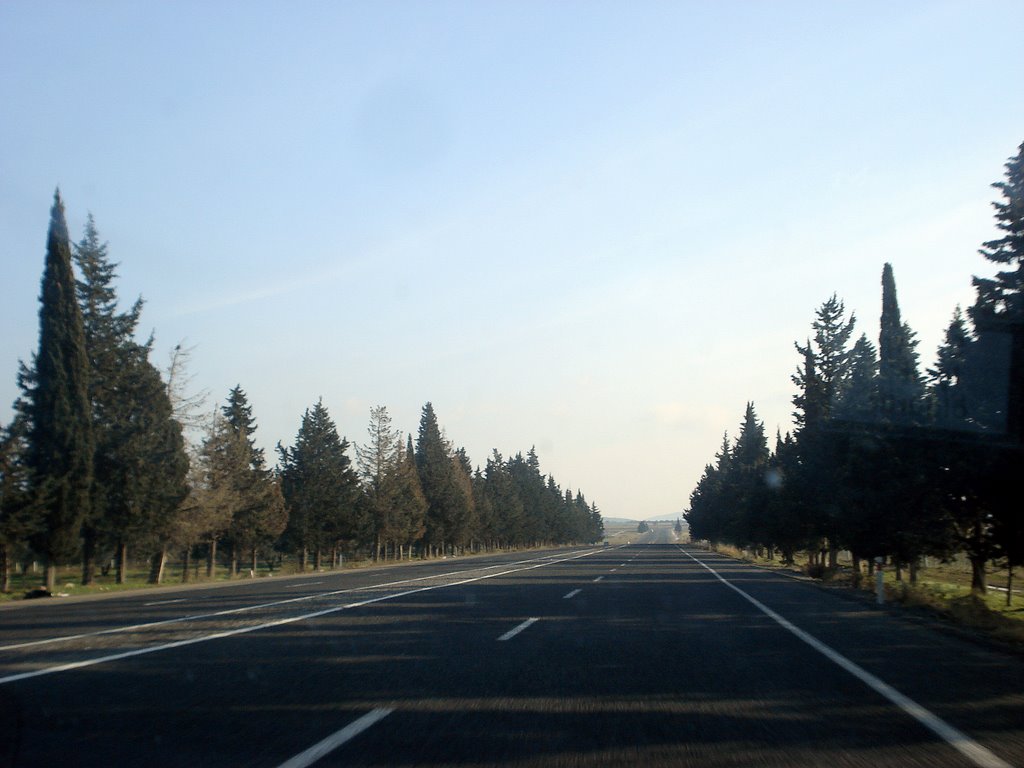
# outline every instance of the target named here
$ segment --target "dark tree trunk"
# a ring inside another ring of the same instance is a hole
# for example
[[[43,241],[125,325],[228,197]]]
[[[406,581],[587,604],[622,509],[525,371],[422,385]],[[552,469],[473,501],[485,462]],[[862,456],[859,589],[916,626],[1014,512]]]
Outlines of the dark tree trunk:
[[[124,540],[118,542],[117,553],[117,568],[115,580],[117,584],[126,584],[128,565],[128,551],[127,544]]]
[[[229,574],[232,579],[238,574],[238,545],[232,542],[230,550],[230,559]]]
[[[987,576],[985,570],[985,566],[987,559],[979,555],[971,555],[969,558],[972,568],[972,578],[971,589],[973,593],[981,596],[985,596],[987,589]]]
[[[308,550],[304,547],[300,550],[299,561],[299,573],[305,573],[307,568],[308,554]]]
[[[908,565],[909,575],[909,580],[910,584],[917,584],[918,578],[919,563],[917,558],[912,558]]]
[[[82,575],[81,582],[84,587],[93,584],[95,580],[95,557],[97,533],[94,527],[86,525],[83,529],[83,546]]]
[[[861,559],[859,555],[855,553],[851,553],[852,557],[852,586],[855,588],[859,588],[861,584],[861,580],[862,576],[861,571]]]
[[[183,556],[182,583],[189,583],[189,573],[191,562],[192,547],[190,545],[185,547]]]
[[[11,570],[9,553],[9,549],[6,543],[0,542],[0,592],[7,593],[10,591],[10,584]]]
[[[46,589],[52,593],[55,591],[56,587],[57,566],[51,562],[48,562],[45,570],[45,583]]]
[[[215,572],[216,562],[217,542],[217,538],[212,538],[209,545],[207,557],[207,578],[210,579],[214,578]]]
[[[258,551],[257,547],[253,547],[251,551],[251,564],[250,575],[253,579],[256,575],[258,570]]]
[[[319,573],[322,569],[322,551],[320,547],[316,547],[314,551],[314,571]]]

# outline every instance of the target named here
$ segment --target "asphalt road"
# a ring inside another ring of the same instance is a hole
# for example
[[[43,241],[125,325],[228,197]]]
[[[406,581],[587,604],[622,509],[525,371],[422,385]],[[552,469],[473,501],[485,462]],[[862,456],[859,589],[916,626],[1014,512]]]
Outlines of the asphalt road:
[[[102,599],[18,604],[0,609],[0,765],[163,766],[676,766],[919,766],[1024,765],[1024,661],[802,582],[673,543],[625,546],[459,560]]]

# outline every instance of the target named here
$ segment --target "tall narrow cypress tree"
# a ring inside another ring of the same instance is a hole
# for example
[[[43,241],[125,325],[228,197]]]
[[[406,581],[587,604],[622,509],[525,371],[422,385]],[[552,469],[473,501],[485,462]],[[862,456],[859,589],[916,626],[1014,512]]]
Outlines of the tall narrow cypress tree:
[[[883,266],[882,283],[882,311],[880,319],[878,392],[880,408],[883,418],[895,423],[909,423],[919,419],[924,393],[924,385],[918,370],[917,340],[913,331],[901,319],[892,267],[887,263]]]
[[[41,285],[39,346],[35,362],[35,382],[30,394],[29,464],[35,501],[41,513],[43,531],[34,538],[33,545],[47,560],[46,583],[51,591],[55,585],[57,563],[73,558],[78,551],[81,525],[89,510],[93,449],[91,430],[91,411],[88,393],[88,363],[81,311],[76,299],[76,285],[72,267],[71,250],[63,203],[58,190],[54,197],[48,234],[46,261]]]

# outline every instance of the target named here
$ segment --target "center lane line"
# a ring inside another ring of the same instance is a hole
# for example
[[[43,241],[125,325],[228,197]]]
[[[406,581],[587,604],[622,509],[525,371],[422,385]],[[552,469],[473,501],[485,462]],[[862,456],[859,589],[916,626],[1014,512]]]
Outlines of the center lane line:
[[[592,582],[599,582],[604,578],[603,574],[602,576],[598,576],[592,580],[594,581]]]
[[[505,641],[509,640],[535,623],[540,619],[536,617],[531,617],[507,632],[497,638],[497,641]]]
[[[583,589],[577,588],[564,595],[562,599],[570,599],[581,592]]]

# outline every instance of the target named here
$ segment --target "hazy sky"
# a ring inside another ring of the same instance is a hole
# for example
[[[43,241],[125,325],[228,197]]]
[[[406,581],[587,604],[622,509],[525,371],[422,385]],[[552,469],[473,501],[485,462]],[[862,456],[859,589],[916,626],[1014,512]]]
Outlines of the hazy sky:
[[[479,465],[495,447],[506,456],[536,446],[543,470],[596,503],[607,516],[676,516],[727,429],[733,434],[750,399],[770,432],[790,429],[794,341],[808,336],[815,308],[836,291],[870,338],[877,340],[882,263],[893,263],[903,317],[919,334],[923,363],[929,365],[956,303],[971,303],[970,276],[994,271],[975,251],[995,234],[990,187],[1024,138],[1024,2],[1004,2],[533,2],[48,2],[5,0],[0,8],[0,422],[9,420],[17,363],[37,347],[37,304],[51,197],[59,184],[75,241],[90,210],[119,270],[123,301],[144,295],[143,332],[156,332],[155,362],[163,366],[176,343],[196,345],[191,368],[213,407],[239,382],[248,393],[268,455],[278,440],[292,444],[303,411],[321,397],[348,440],[363,442],[371,405],[386,404],[398,428],[415,432],[423,403],[432,401],[443,429]]]

